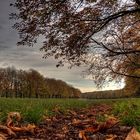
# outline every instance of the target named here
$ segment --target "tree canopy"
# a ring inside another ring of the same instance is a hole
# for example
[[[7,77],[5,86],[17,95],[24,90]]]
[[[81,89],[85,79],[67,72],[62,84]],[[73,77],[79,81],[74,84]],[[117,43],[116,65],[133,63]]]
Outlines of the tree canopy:
[[[111,80],[115,78],[117,79],[123,76],[135,78],[140,78],[140,75],[135,72],[140,70],[140,4],[140,0],[16,0],[15,4],[10,4],[18,9],[17,13],[12,13],[10,18],[17,19],[17,23],[13,27],[17,29],[21,40],[17,43],[20,45],[27,45],[31,46],[37,43],[38,39],[43,36],[44,37],[43,42],[41,49],[45,52],[44,59],[50,56],[54,56],[57,59],[59,59],[58,66],[68,62],[71,66],[76,65],[87,64],[89,67],[88,71],[92,76],[96,83],[102,85],[105,80],[107,79]]]

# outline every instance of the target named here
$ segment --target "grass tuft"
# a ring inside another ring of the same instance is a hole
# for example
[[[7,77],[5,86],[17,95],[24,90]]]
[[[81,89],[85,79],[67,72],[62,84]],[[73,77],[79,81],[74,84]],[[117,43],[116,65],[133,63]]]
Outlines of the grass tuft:
[[[135,127],[140,131],[140,99],[131,99],[127,100],[118,102],[114,105],[113,113],[114,115],[119,117],[121,121],[122,124]]]

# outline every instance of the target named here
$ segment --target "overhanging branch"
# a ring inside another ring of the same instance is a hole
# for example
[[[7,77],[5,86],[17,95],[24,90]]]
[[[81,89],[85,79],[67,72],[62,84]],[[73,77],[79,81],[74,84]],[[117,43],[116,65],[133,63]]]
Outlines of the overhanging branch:
[[[109,48],[104,44],[101,42],[99,42],[92,38],[92,39],[97,45],[101,46],[108,51],[112,53],[113,54],[109,54],[110,58],[112,56],[120,55],[133,54],[140,54],[140,50],[134,50],[120,51],[115,51]]]
[[[116,71],[110,66],[109,67],[109,68],[113,73],[127,77],[133,78],[140,79],[140,76],[132,75],[128,75],[130,74],[123,73]]]

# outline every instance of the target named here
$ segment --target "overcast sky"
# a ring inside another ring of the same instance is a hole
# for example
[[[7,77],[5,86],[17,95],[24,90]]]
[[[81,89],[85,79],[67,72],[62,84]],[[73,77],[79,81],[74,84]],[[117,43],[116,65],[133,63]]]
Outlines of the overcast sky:
[[[13,9],[8,5],[14,0],[0,0],[0,67],[3,67],[14,66],[18,69],[25,69],[27,70],[31,68],[35,69],[45,76],[51,78],[59,79],[63,80],[69,84],[70,84],[75,87],[80,89],[83,92],[92,91],[97,90],[92,80],[87,79],[83,79],[82,72],[86,69],[82,67],[77,67],[70,69],[69,69],[65,66],[66,67],[56,68],[56,66],[57,62],[52,58],[46,59],[42,59],[43,53],[44,52],[40,52],[38,47],[16,46],[16,42],[18,41],[18,36],[17,32],[13,29],[12,28],[13,23],[9,18],[9,14]],[[120,84],[119,86],[117,86],[112,83],[110,86],[105,88],[106,89],[111,89],[120,88]]]

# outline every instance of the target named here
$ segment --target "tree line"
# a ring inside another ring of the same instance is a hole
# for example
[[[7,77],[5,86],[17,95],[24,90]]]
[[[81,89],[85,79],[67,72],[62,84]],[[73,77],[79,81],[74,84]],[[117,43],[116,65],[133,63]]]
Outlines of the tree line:
[[[130,97],[131,96],[129,93],[129,95],[124,92],[124,89],[119,89],[121,90],[112,90],[100,91],[88,92],[81,94],[81,98],[96,99],[110,99],[121,98]]]
[[[21,70],[17,70],[17,69],[13,67],[9,67],[7,68],[0,68],[0,97],[7,97],[26,98],[77,98],[79,97],[81,93],[80,90],[73,87],[65,82],[61,80],[59,80],[47,78],[42,75],[37,71],[33,69],[27,70],[29,71]]]
[[[119,90],[111,90],[101,91],[89,92],[81,94],[81,98],[94,99],[109,99],[124,98],[135,97],[139,97],[139,95],[137,94],[132,94],[132,92],[127,91],[126,93],[126,89],[121,89]]]

